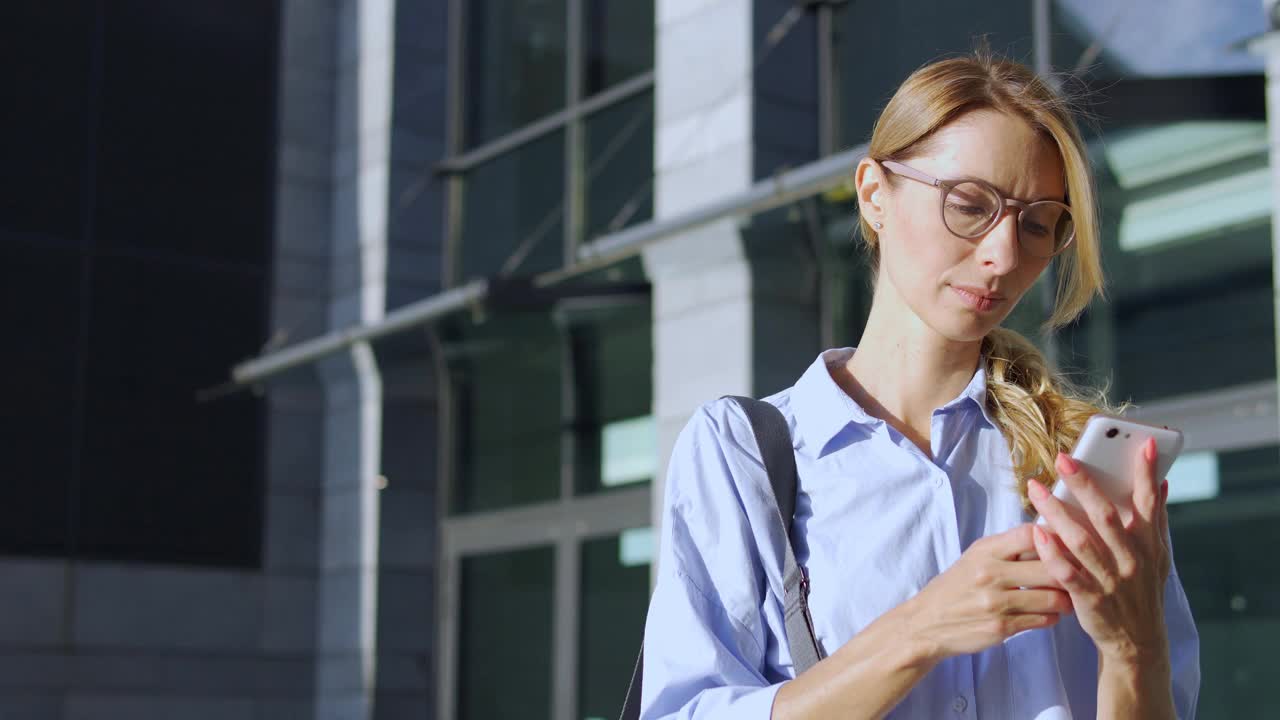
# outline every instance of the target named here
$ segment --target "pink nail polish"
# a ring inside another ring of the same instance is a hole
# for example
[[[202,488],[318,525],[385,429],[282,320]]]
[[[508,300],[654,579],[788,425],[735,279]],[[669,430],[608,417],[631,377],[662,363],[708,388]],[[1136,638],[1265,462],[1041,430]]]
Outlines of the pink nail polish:
[[[1156,448],[1156,443],[1154,438],[1148,438],[1143,446],[1143,451],[1145,459],[1149,462],[1154,461],[1157,455]]]
[[[1078,470],[1078,464],[1071,457],[1064,453],[1059,452],[1054,465],[1061,475],[1074,475]]]
[[[1037,499],[1043,499],[1047,497],[1048,493],[1045,487],[1041,483],[1033,479],[1028,481],[1028,493]]]

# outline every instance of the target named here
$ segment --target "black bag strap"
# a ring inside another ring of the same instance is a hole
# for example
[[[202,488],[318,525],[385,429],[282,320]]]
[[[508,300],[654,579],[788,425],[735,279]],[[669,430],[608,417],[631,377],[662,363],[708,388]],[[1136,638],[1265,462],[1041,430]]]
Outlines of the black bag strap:
[[[817,641],[808,604],[809,582],[807,571],[796,562],[791,540],[798,483],[798,478],[791,438],[786,420],[776,407],[764,401],[739,396],[724,396],[738,403],[747,416],[758,444],[769,481],[785,540],[783,578],[785,594],[785,626],[794,668],[797,676],[818,662],[825,654]],[[632,675],[620,720],[639,720],[643,675],[643,645]]]

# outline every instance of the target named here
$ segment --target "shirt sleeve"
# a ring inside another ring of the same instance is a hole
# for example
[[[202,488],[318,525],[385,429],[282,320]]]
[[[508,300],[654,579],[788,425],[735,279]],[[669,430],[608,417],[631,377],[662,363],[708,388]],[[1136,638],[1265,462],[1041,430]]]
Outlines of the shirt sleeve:
[[[721,425],[729,419],[725,413],[710,414],[705,406],[696,413],[677,439],[666,479],[658,574],[646,621],[641,718],[754,719],[768,719],[782,678],[765,671],[769,628],[761,610],[766,585],[761,562],[745,503],[759,502],[740,492],[733,476],[742,469],[725,452]]]
[[[1200,652],[1199,638],[1189,603],[1176,570],[1172,565],[1172,554],[1171,550],[1171,571],[1166,584],[1164,601],[1166,625],[1170,650],[1172,686],[1176,715],[1181,720],[1191,720],[1195,717],[1201,678],[1199,658]]]

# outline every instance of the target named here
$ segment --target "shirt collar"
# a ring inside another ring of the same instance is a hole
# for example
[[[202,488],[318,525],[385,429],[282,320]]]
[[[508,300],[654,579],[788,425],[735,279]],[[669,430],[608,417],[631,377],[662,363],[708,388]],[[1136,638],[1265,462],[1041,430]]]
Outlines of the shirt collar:
[[[814,361],[799,379],[793,389],[797,430],[807,445],[820,450],[851,423],[866,426],[871,426],[884,422],[868,413],[843,390],[832,378],[830,368],[847,362],[855,350],[847,347],[823,351]],[[982,416],[992,427],[997,427],[986,405],[986,376],[984,359],[963,391],[941,409],[946,410],[973,407],[979,410]]]
[[[955,399],[942,407],[946,409],[962,407],[966,405],[977,409],[985,421],[993,428],[998,427],[987,405],[987,399],[986,366],[985,357],[981,357],[976,370],[968,385]]]

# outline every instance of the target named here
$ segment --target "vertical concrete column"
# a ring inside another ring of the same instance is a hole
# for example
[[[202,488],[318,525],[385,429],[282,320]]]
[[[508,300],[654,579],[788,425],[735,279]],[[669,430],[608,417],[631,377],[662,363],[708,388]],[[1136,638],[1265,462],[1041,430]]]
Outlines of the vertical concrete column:
[[[278,120],[278,142],[270,348],[321,335],[329,329],[331,274],[335,120],[336,10],[330,5],[317,6],[307,0],[286,0],[281,8]],[[304,659],[306,680],[293,696],[281,695],[260,703],[262,715],[292,720],[316,717],[316,666],[321,483],[326,467],[321,442],[326,426],[325,388],[316,367],[307,365],[266,383],[267,432],[261,648],[265,653]]]
[[[366,720],[373,717],[377,651],[376,647],[382,383],[374,353],[366,344],[358,344],[347,354],[320,364],[325,387],[324,471],[320,487],[320,565],[318,575],[316,717],[346,720]],[[336,328],[376,322],[385,314],[391,92],[393,72],[395,0],[342,0],[337,3],[335,138],[332,160],[332,241],[329,325]]]
[[[766,38],[792,10],[792,5],[774,0],[666,0],[656,4],[655,213],[658,219],[673,217],[748,189],[760,174],[813,160],[817,150],[816,68],[801,59],[816,54],[814,23],[804,16],[783,23],[789,31],[780,44]],[[728,218],[656,243],[645,250],[644,263],[654,290],[654,409],[657,425],[660,470],[652,491],[654,527],[660,525],[667,464],[677,435],[697,406],[725,394],[768,395],[790,385],[817,351],[819,342],[818,288],[813,253],[803,223],[778,210],[767,219]],[[757,67],[755,54],[768,42],[785,58],[779,64]]]
[[[661,0],[656,4],[655,57],[655,218],[669,218],[750,187],[752,180],[752,0]],[[653,286],[653,410],[658,428],[659,468],[652,490],[654,527],[660,523],[667,465],[676,436],[695,408],[704,401],[728,393],[752,392],[751,271],[736,222],[724,220],[652,245],[644,253],[644,264]]]

